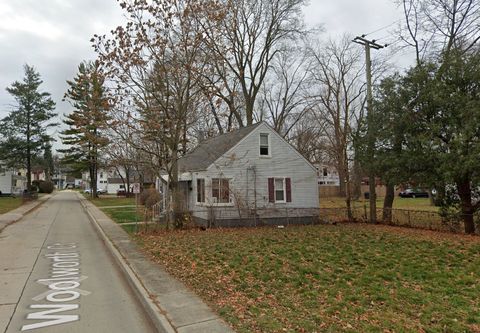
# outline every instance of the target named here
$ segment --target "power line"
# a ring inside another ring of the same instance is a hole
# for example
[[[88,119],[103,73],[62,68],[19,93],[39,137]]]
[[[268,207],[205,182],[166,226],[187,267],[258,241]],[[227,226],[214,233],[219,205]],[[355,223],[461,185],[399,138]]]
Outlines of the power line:
[[[372,34],[380,31],[390,27],[397,23],[401,21],[401,19],[399,19],[390,24],[377,29],[378,30],[375,30],[371,32],[364,34],[365,36],[370,35]]]

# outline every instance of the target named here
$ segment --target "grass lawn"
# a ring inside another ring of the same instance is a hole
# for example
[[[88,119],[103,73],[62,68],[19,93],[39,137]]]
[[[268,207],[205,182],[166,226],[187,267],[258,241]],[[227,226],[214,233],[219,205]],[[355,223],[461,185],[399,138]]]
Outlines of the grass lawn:
[[[90,201],[98,207],[106,214],[116,222],[121,224],[124,223],[138,222],[143,221],[144,217],[143,206],[138,205],[138,211],[136,214],[135,198],[130,198],[111,196],[101,196],[95,199],[91,199],[87,196]]]
[[[90,196],[84,194],[87,199],[88,199],[97,206],[99,207],[116,206],[135,205],[135,198],[130,198],[111,196],[107,196],[101,195],[99,198],[91,199],[90,200]]]
[[[284,229],[270,228],[165,232],[154,235],[137,234],[137,239],[152,259],[164,265],[171,274],[182,280],[204,299],[239,332],[480,332],[480,238],[384,226],[344,224],[296,227],[289,227]]]
[[[401,198],[396,196],[393,203],[393,208],[396,209],[416,210],[425,211],[438,211],[438,207],[431,205],[429,198]],[[345,198],[335,197],[328,197],[324,198],[320,198],[320,208],[345,208]],[[361,199],[360,200],[352,201],[352,207],[361,208],[365,206],[369,207],[369,200]],[[377,201],[377,208],[383,208],[384,197],[378,197],[376,203]]]
[[[23,202],[22,203],[22,198],[16,197],[17,198],[9,197],[0,197],[0,214],[3,214],[8,212],[21,206]]]

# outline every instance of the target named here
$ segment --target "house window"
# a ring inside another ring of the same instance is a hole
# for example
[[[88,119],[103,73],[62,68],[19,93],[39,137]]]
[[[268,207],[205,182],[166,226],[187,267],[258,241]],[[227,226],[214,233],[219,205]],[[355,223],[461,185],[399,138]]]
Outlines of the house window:
[[[291,183],[291,178],[268,178],[268,192],[269,202],[274,203],[279,203],[292,202]]]
[[[100,178],[103,178],[103,172],[100,172]]]
[[[197,179],[197,202],[200,203],[204,203],[205,201],[205,179]]]
[[[119,185],[120,190],[121,189],[125,189],[125,185]]]
[[[229,179],[223,178],[212,178],[212,198],[215,198],[217,204],[218,203],[229,203],[230,201],[229,186]]]
[[[285,202],[285,185],[284,178],[275,178],[274,186],[275,190],[275,202]]]
[[[269,141],[269,134],[267,133],[260,133],[260,156],[270,156]]]
[[[327,168],[323,168],[323,175],[324,177],[328,176],[328,172]]]

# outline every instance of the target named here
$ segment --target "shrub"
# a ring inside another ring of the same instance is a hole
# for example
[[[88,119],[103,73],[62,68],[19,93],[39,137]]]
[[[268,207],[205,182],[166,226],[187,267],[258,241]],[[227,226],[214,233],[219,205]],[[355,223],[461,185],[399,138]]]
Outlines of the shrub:
[[[42,193],[52,193],[54,189],[54,184],[50,181],[40,181],[38,185],[39,192]]]
[[[148,188],[150,189],[146,189],[140,193],[139,198],[139,203],[149,209],[151,209],[153,205],[160,201],[161,197],[159,193],[156,189],[152,188]]]
[[[38,191],[40,182],[43,182],[39,180],[33,180],[31,183],[31,185],[29,189],[28,188],[29,192],[36,192]]]

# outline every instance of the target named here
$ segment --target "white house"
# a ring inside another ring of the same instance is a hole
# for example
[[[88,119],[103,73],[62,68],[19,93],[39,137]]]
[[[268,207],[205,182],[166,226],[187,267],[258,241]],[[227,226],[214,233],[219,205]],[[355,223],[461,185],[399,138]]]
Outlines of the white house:
[[[20,173],[13,169],[6,169],[0,165],[0,195],[5,195],[18,194],[23,192],[26,188],[26,177],[21,175]]]
[[[340,186],[340,179],[337,171],[334,167],[327,165],[320,165],[317,167],[318,181],[319,186]]]
[[[97,171],[97,189],[109,194],[116,194],[120,191],[125,191],[127,184],[126,176],[124,171],[120,170],[120,172],[115,168],[102,168]],[[81,182],[86,187],[83,189],[90,189],[90,176],[88,171],[82,174],[82,178]],[[130,190],[132,190],[134,182],[135,182],[133,178],[130,178]]]
[[[317,177],[316,168],[312,165],[294,148],[269,126],[262,122],[203,141],[194,149],[178,160],[180,188],[183,194],[185,210],[189,211],[197,223],[204,225],[220,225],[227,226],[302,223],[310,223],[318,221],[319,207]]]
[[[97,190],[101,190],[105,192],[106,194],[108,191],[108,179],[118,175],[117,174],[113,169],[99,169],[97,172]],[[87,171],[82,173],[82,184],[86,187],[83,189],[89,189],[90,187],[90,176],[89,171]]]

